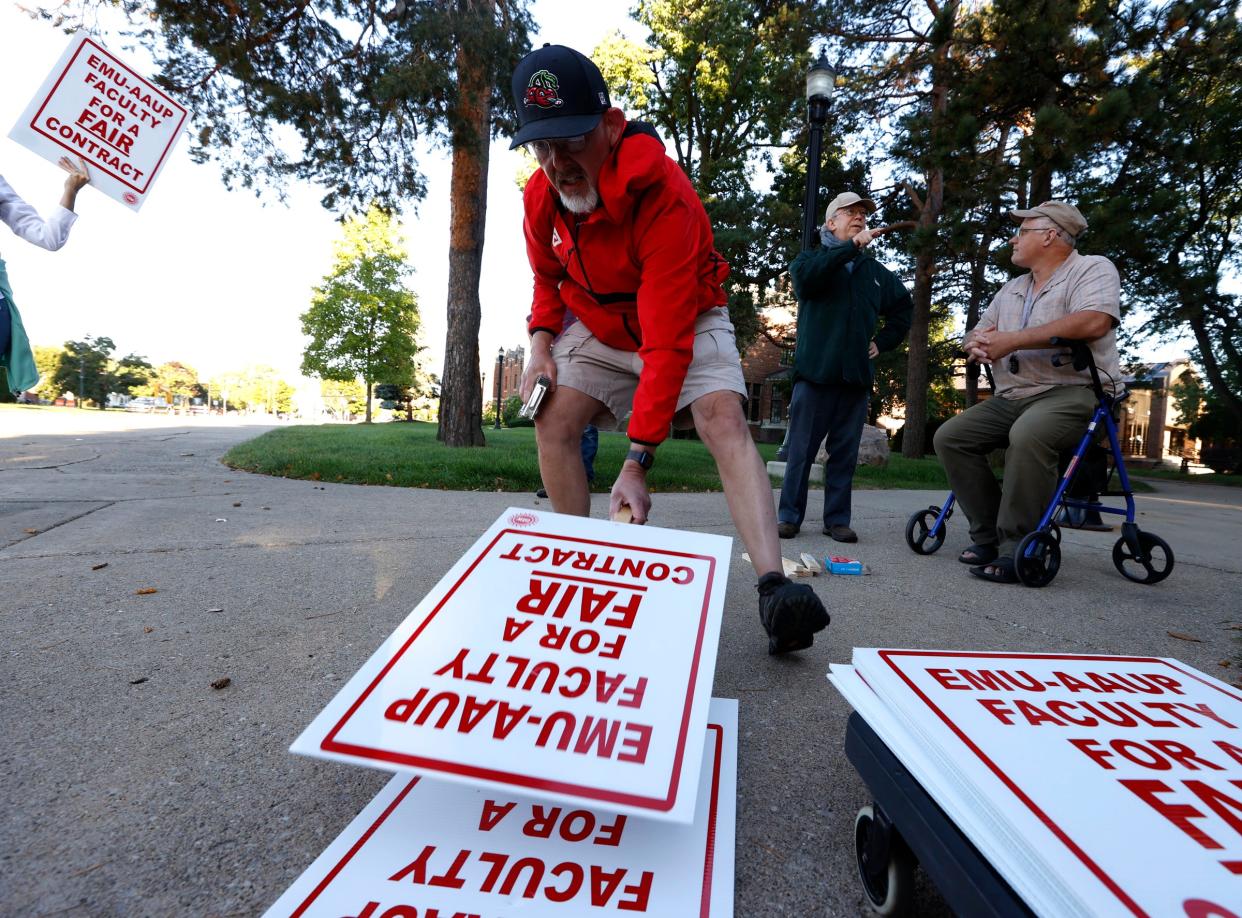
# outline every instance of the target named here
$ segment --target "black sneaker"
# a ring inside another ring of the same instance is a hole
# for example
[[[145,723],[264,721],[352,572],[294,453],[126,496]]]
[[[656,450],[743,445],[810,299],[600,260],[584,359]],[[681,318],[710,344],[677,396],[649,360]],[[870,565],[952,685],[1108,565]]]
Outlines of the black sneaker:
[[[545,488],[541,487],[535,493],[535,497],[543,499],[547,499],[548,496]]]
[[[772,572],[761,577],[758,582],[760,620],[769,636],[769,654],[776,655],[809,648],[813,643],[813,635],[828,626],[830,617],[821,601],[809,585],[796,583],[780,573]]]

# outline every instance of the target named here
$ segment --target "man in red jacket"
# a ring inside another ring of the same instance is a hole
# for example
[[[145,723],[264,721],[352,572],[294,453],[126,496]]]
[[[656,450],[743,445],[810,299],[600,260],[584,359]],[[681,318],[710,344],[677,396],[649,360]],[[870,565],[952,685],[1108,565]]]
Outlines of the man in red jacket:
[[[772,654],[807,648],[828,622],[828,614],[810,586],[791,582],[783,573],[770,483],[741,410],[746,390],[722,285],[729,267],[714,249],[709,220],[691,184],[649,125],[630,121],[613,106],[600,72],[588,58],[567,47],[546,45],[526,56],[513,73],[512,89],[520,125],[511,147],[526,145],[540,164],[524,190],[526,246],[535,279],[530,321],[531,353],[521,384],[524,399],[541,374],[553,381],[535,425],[542,477],[557,512],[588,516],[591,503],[578,444],[586,425],[629,420],[630,449],[611,492],[610,514],[627,505],[635,523],[646,523],[651,501],[645,477],[672,425],[694,426],[716,461],[731,514],[759,576],[760,614]],[[567,309],[580,320],[561,334]]]

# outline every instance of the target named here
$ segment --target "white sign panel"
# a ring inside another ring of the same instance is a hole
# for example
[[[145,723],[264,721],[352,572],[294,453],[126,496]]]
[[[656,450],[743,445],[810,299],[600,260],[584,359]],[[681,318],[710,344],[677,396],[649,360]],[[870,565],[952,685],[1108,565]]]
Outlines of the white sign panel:
[[[693,823],[687,826],[647,820],[407,776],[396,776],[267,912],[267,918],[343,918],[477,918],[522,915],[532,918],[576,918],[583,915],[633,914],[674,918],[729,918],[733,915],[736,781],[737,701],[714,699],[711,703]]]
[[[902,759],[928,788],[957,784],[945,798],[970,814],[962,828],[983,826],[981,850],[1003,862],[1017,847],[1029,852],[1035,875],[1060,886],[1089,914],[1168,915],[1227,918],[1242,906],[1242,693],[1175,660],[1137,657],[855,650],[853,667],[888,710],[875,720],[891,735],[898,721],[923,751]],[[843,667],[839,679],[834,666],[834,681],[865,707],[875,707]]]
[[[66,154],[74,162],[80,156],[88,165],[94,187],[135,211],[140,209],[179,136],[188,114],[185,108],[89,36],[78,33],[10,133],[11,138],[54,163]]]
[[[630,525],[510,508],[495,522],[325,708],[291,747],[296,752],[392,770],[405,770],[685,823],[691,820],[722,613],[731,540],[720,536]]]

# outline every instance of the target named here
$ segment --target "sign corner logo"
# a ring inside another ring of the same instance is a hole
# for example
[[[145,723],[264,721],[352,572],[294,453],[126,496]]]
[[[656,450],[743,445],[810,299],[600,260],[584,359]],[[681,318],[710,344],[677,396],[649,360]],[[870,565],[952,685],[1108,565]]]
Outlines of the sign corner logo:
[[[524,97],[524,106],[535,106],[545,109],[561,107],[565,102],[559,97],[559,80],[556,75],[544,69],[536,72],[530,78]]]
[[[538,518],[535,514],[527,512],[519,512],[510,516],[509,521],[510,524],[521,528],[528,528],[538,522]]]
[[[137,195],[132,192],[127,192],[122,196],[125,203],[132,205],[138,203],[139,199]]]

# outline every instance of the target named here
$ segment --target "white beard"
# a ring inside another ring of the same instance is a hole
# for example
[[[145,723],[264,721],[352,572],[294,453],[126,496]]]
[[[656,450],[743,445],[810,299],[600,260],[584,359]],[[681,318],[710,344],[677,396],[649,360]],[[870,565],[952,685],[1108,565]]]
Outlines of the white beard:
[[[573,195],[560,191],[561,200],[566,209],[572,213],[582,215],[591,213],[599,204],[598,192],[591,187],[585,194]]]

